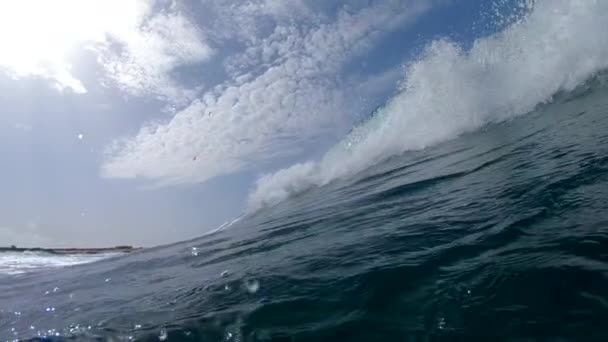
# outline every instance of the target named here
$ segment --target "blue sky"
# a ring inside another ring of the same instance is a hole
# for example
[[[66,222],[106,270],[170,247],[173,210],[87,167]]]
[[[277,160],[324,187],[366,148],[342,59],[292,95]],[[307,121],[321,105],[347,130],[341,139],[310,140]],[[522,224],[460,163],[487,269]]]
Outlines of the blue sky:
[[[466,46],[476,37],[494,31],[489,2],[445,0],[387,1],[225,0],[177,1],[128,0],[104,1],[93,0],[85,6],[76,0],[26,1],[0,5],[0,89],[0,155],[2,159],[0,170],[0,245],[89,246],[128,244],[149,246],[196,237],[243,212],[249,192],[258,177],[304,159],[318,157],[345,134],[355,122],[388,99],[397,90],[397,82],[403,78],[403,66],[433,39],[446,36]]]

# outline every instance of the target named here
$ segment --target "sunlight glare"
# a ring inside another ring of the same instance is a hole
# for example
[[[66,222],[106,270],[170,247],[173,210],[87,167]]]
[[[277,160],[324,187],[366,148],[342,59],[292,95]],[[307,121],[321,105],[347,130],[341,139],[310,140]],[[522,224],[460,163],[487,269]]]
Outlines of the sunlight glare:
[[[69,83],[79,82],[70,75],[70,58],[74,48],[80,45],[100,43],[113,36],[118,38],[127,37],[136,30],[146,12],[145,2],[137,0],[56,0],[52,1],[42,0],[0,0],[0,67],[4,67],[15,76],[39,75],[53,78],[59,83],[72,87]]]

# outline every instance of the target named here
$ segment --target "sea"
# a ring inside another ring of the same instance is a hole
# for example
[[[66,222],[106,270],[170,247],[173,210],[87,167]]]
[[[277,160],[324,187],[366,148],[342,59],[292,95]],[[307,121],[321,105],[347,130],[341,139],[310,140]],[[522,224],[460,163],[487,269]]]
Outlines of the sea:
[[[46,259],[35,267],[18,267],[20,255],[0,256],[0,341],[519,341],[608,341],[608,215],[608,1],[536,1],[511,23],[465,47],[442,37],[432,41],[416,59],[405,65],[405,76],[392,97],[319,159],[303,162],[258,179],[249,197],[246,214],[195,240],[113,256],[78,265],[47,255],[27,255],[29,266],[38,258]]]

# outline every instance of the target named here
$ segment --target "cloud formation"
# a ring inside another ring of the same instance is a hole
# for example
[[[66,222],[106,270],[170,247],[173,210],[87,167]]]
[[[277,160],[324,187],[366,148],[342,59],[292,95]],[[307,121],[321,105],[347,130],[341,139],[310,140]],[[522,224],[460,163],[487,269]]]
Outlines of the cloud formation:
[[[430,2],[388,1],[361,8],[341,7],[334,15],[314,11],[303,1],[281,2],[272,0],[241,2],[205,2],[216,13],[229,14],[237,24],[229,32],[205,32],[211,37],[230,37],[243,44],[243,49],[225,58],[223,65],[228,79],[207,91],[167,122],[152,122],[143,127],[138,134],[115,142],[107,151],[102,173],[106,177],[129,178],[142,177],[166,184],[202,182],[219,175],[240,170],[254,162],[258,163],[295,153],[305,143],[342,118],[352,107],[352,90],[358,87],[342,77],[343,68],[347,62],[370,48],[377,37],[417,18],[430,7]],[[215,28],[224,26],[212,21],[210,27]],[[292,13],[302,14],[293,18]]]
[[[165,99],[182,102],[193,97],[197,89],[183,88],[171,75],[175,68],[199,63],[208,59],[213,55],[213,50],[206,42],[203,33],[183,15],[178,12],[164,11],[154,14],[149,14],[150,9],[146,9],[132,31],[111,33],[104,42],[96,45],[95,49],[99,54],[99,60],[105,69],[110,80],[121,89],[135,95],[156,95]]]
[[[86,46],[96,53],[109,81],[132,94],[153,94],[169,99],[182,98],[194,90],[181,88],[171,77],[172,70],[178,66],[201,62],[211,57],[213,51],[207,43],[203,34],[180,12],[172,6],[159,7],[160,3],[143,0],[92,0],[88,1],[72,0],[40,1],[34,0],[6,1],[0,3],[0,69],[17,79],[25,77],[40,77],[48,80],[60,90],[69,89],[77,93],[86,93],[86,87],[73,72],[72,64],[78,49]]]

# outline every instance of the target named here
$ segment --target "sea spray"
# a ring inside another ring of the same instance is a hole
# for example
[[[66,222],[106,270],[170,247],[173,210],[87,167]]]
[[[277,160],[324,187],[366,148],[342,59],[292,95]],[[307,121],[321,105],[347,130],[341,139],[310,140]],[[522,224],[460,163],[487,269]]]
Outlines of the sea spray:
[[[293,194],[315,186],[321,186],[335,179],[349,177],[389,157],[411,150],[418,150],[456,137],[464,133],[474,131],[487,124],[500,122],[531,111],[539,104],[550,102],[556,93],[570,91],[600,71],[608,68],[608,36],[602,33],[607,28],[608,1],[551,0],[533,2],[525,1],[526,14],[495,34],[477,39],[468,51],[449,39],[438,39],[430,43],[419,57],[408,64],[397,95],[390,99],[377,115],[352,131],[344,140],[329,150],[321,160],[301,163],[259,178],[249,196],[248,207],[250,211],[279,202]]]

